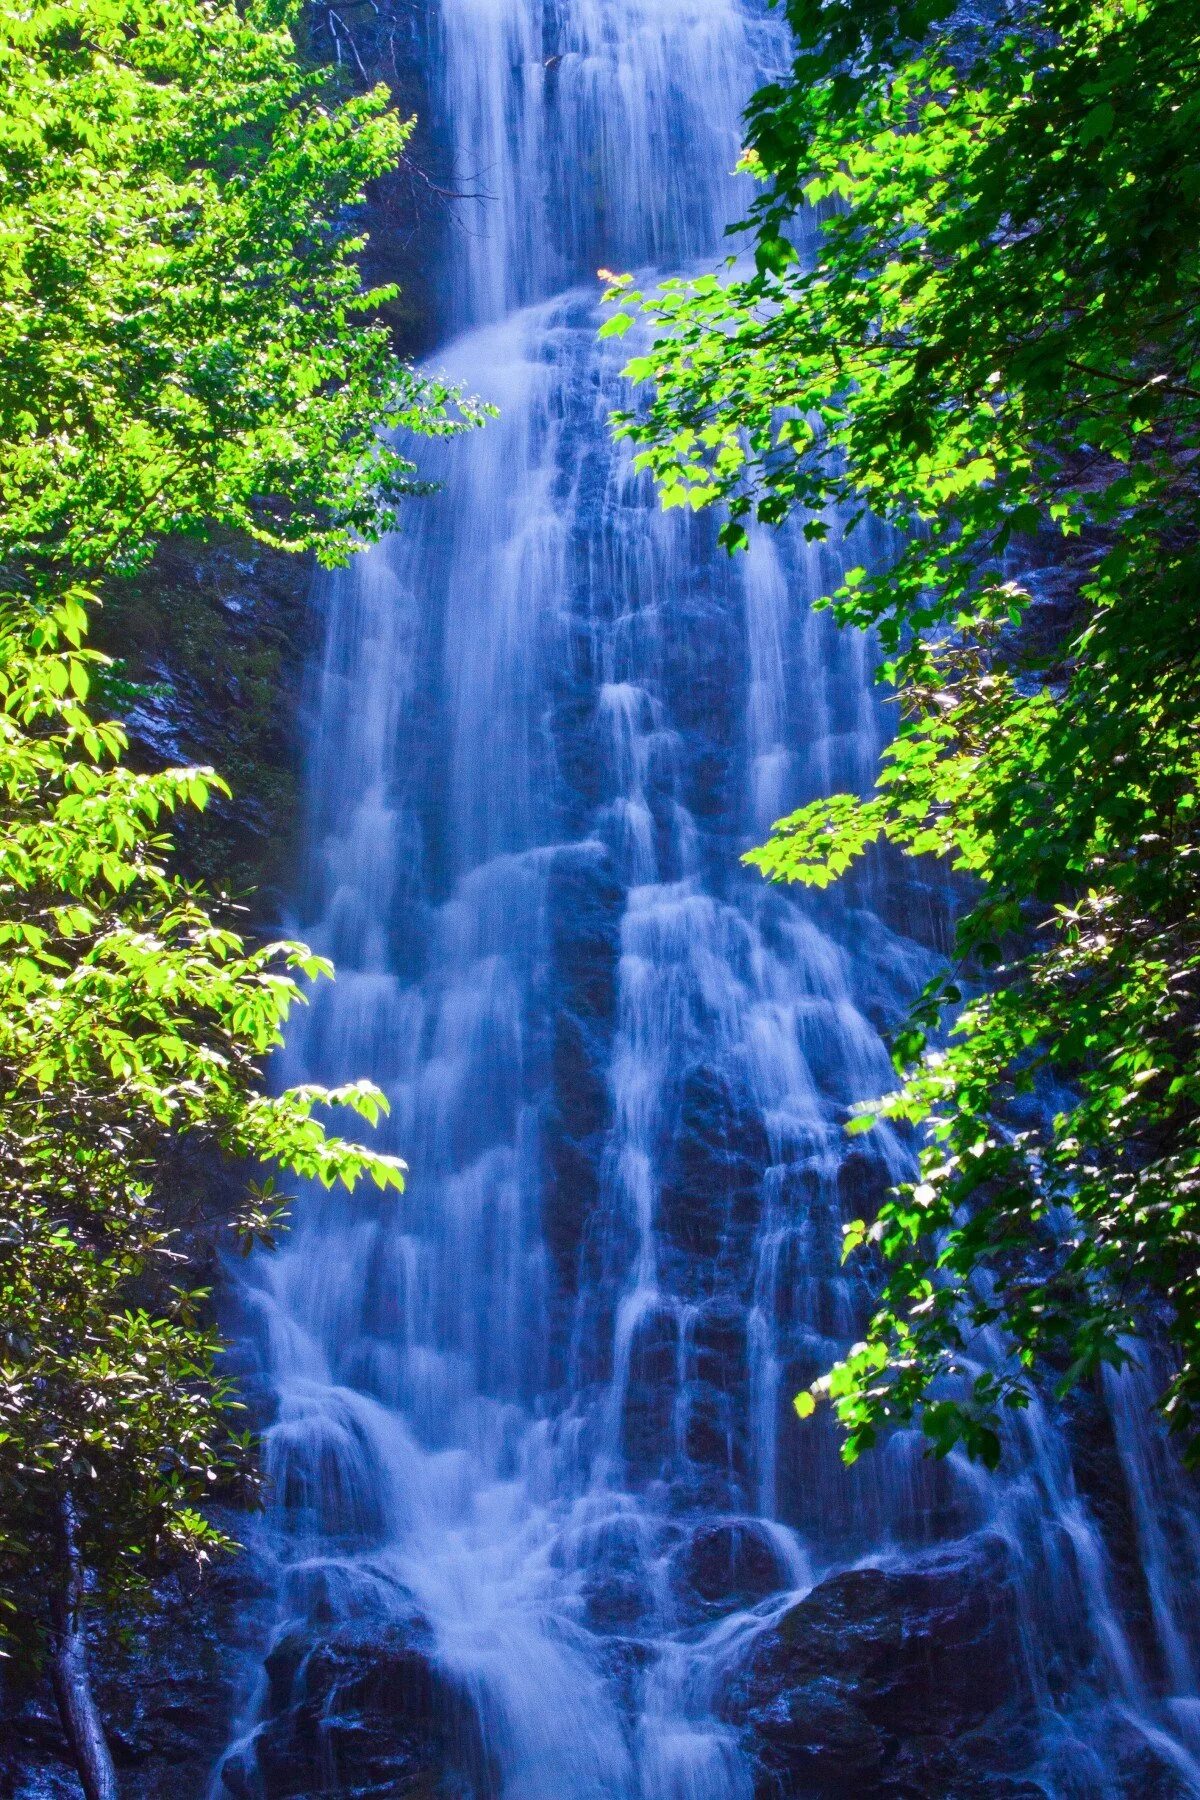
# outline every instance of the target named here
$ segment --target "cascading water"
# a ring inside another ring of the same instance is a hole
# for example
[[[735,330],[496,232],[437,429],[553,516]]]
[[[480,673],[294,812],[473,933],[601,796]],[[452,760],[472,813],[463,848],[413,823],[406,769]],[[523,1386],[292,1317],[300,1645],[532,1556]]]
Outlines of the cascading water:
[[[995,1757],[1027,1782],[985,1791],[1033,1795],[1200,1794],[1194,1637],[1186,1597],[1197,1549],[1175,1477],[1128,1377],[1111,1383],[1108,1408],[1143,1606],[1123,1623],[1116,1574],[1052,1418],[1023,1419],[1002,1478],[928,1460],[902,1435],[847,1472],[827,1422],[797,1422],[790,1397],[860,1329],[869,1295],[839,1264],[840,1225],[905,1165],[905,1149],[884,1134],[848,1141],[846,1109],[890,1080],[880,1031],[936,964],[938,895],[884,870],[814,902],[779,893],[740,868],[737,852],[806,795],[870,783],[884,727],[866,645],[808,606],[838,575],[834,552],[781,532],[731,562],[705,520],[662,514],[608,431],[622,356],[597,342],[596,265],[669,271],[714,258],[743,201],[732,180],[742,105],[783,44],[755,6],[719,0],[440,0],[429,60],[459,170],[489,196],[448,248],[445,367],[501,409],[497,423],[424,459],[442,492],[410,509],[405,530],[330,584],[311,769],[310,933],[340,969],[287,1049],[288,1078],[372,1075],[393,1104],[387,1135],[413,1168],[403,1203],[308,1194],[286,1249],[258,1265],[250,1296],[275,1415],[267,1433],[273,1504],[266,1535],[278,1603],[271,1644],[213,1795],[402,1794],[395,1772],[352,1786],[337,1762],[346,1684],[327,1681],[317,1735],[298,1750],[286,1727],[331,1632],[370,1648],[405,1644],[443,1760],[432,1791],[484,1800],[746,1800],[754,1794],[929,1793],[866,1774],[850,1785],[763,1771],[732,1695],[755,1647],[831,1571],[868,1567],[984,1584],[1007,1647],[1002,1696],[1017,1727]]]

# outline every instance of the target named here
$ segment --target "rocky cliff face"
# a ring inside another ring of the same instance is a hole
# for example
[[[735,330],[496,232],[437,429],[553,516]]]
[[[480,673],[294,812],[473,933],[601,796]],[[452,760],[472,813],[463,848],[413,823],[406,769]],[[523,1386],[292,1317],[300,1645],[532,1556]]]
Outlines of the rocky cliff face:
[[[239,1645],[249,1648],[263,1629],[255,1572],[245,1557],[198,1575],[187,1575],[160,1583],[142,1615],[119,1634],[97,1635],[94,1641],[98,1696],[121,1785],[122,1800],[198,1800],[205,1794],[211,1770],[225,1743],[236,1699],[235,1667]],[[68,1761],[50,1686],[33,1671],[11,1670],[0,1693],[0,1795],[5,1800],[80,1800],[81,1786]],[[222,1520],[236,1532],[236,1518]]]
[[[118,661],[108,684],[110,704],[127,725],[133,760],[143,764],[205,763],[216,767],[234,790],[231,801],[216,797],[203,815],[182,816],[181,856],[185,867],[215,892],[224,892],[241,905],[244,924],[269,926],[278,920],[294,875],[301,794],[300,772],[304,711],[304,675],[318,637],[311,562],[226,533],[206,542],[172,540],[162,546],[148,567],[130,580],[113,584],[94,623],[93,639]]]
[[[989,1556],[986,1544],[971,1554],[941,1557],[922,1570],[857,1569],[828,1578],[761,1637],[722,1695],[722,1709],[743,1735],[755,1767],[755,1800],[969,1800],[1053,1800],[1067,1789],[1021,1776],[1034,1751],[1025,1650],[999,1556]],[[1192,1791],[1167,1754],[1159,1754],[1131,1727],[1120,1750],[1116,1791],[1130,1800],[1181,1800]],[[1084,1773],[1078,1794],[1098,1792]]]

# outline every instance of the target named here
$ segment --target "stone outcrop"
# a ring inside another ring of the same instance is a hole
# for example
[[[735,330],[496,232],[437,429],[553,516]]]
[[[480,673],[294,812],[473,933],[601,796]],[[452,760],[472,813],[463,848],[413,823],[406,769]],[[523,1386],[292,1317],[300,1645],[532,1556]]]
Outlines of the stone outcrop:
[[[240,1655],[262,1639],[268,1597],[257,1576],[253,1558],[246,1556],[220,1562],[200,1581],[171,1580],[160,1585],[128,1638],[121,1642],[98,1637],[93,1642],[98,1697],[124,1800],[199,1800],[225,1744],[240,1691]],[[81,1788],[70,1763],[48,1682],[37,1671],[12,1669],[0,1687],[0,1800],[79,1800]],[[236,1520],[223,1519],[223,1528],[236,1531]]]
[[[389,1628],[373,1620],[314,1637],[306,1630],[286,1634],[267,1655],[265,1716],[251,1741],[230,1754],[221,1769],[222,1791],[231,1800],[429,1800],[475,1790],[474,1783],[486,1778],[485,1755],[471,1705],[430,1659],[419,1631],[407,1625]]]
[[[985,1562],[953,1562],[899,1572],[860,1568],[829,1577],[755,1642],[747,1663],[729,1680],[721,1708],[751,1751],[756,1771],[756,1800],[902,1800],[1041,1800],[1041,1789],[1002,1774],[1019,1738],[1019,1675],[1004,1595]]]

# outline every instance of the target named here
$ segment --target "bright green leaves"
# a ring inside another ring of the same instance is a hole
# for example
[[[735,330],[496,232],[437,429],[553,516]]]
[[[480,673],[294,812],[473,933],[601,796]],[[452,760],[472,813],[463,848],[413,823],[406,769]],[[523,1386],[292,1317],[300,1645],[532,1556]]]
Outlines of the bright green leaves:
[[[887,806],[883,800],[861,801],[852,795],[840,794],[814,803],[776,824],[768,844],[747,853],[744,860],[774,880],[799,881],[809,886],[824,887],[844,873],[887,828]]]
[[[760,236],[755,242],[755,264],[760,275],[780,275],[798,260],[795,248],[785,237],[776,233],[767,233]]]
[[[385,89],[335,104],[322,72],[302,67],[284,27],[266,28],[231,5],[156,5],[153,0],[34,0],[32,7],[0,6],[0,352],[0,538],[23,556],[91,569],[138,560],[161,531],[205,531],[215,519],[272,543],[313,549],[332,562],[394,523],[394,503],[414,487],[415,471],[390,434],[445,431],[480,411],[399,362],[375,313],[388,292],[362,293],[348,214],[370,180],[396,162],[410,130],[390,108]]]
[[[743,548],[750,525],[792,517],[818,538],[831,517],[885,521],[893,548],[869,570],[853,569],[827,601],[841,623],[876,632],[902,715],[872,795],[809,799],[746,859],[771,878],[824,887],[883,840],[909,855],[937,857],[970,878],[973,902],[958,922],[954,972],[928,987],[892,1043],[901,1086],[872,1110],[922,1134],[921,1176],[847,1230],[846,1249],[880,1252],[887,1278],[864,1340],[805,1397],[834,1405],[852,1458],[888,1424],[920,1420],[936,1455],[961,1445],[990,1466],[1041,1369],[1068,1386],[1121,1359],[1141,1308],[1167,1320],[1176,1370],[1163,1404],[1171,1423],[1200,1455],[1200,1060],[1195,1029],[1200,1010],[1200,673],[1194,609],[1200,565],[1200,17],[1189,0],[1041,0],[998,28],[921,0],[786,0],[797,49],[792,75],[754,97],[743,165],[760,185],[749,207],[756,267],[621,299],[656,335],[628,372],[648,390],[617,423],[671,504],[724,505],[726,546]]]

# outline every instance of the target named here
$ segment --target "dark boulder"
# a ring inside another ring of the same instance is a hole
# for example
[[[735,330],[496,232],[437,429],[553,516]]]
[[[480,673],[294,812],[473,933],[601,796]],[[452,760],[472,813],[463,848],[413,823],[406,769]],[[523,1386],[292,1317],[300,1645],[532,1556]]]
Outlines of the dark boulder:
[[[724,1715],[738,1728],[755,1765],[757,1800],[868,1800],[875,1796],[911,1800],[954,1800],[1040,1794],[1005,1775],[1019,1732],[1007,1713],[1020,1689],[1010,1619],[995,1558],[980,1558],[901,1572],[862,1569],[830,1577],[756,1640],[748,1660],[730,1681],[721,1702]]]
[[[301,1628],[281,1636],[266,1659],[267,1695],[264,1720],[251,1739],[228,1758],[222,1769],[223,1788],[232,1800],[434,1800],[485,1778],[485,1759],[475,1713],[466,1697],[432,1659],[418,1626],[381,1626],[377,1620],[350,1623],[315,1640]]]

